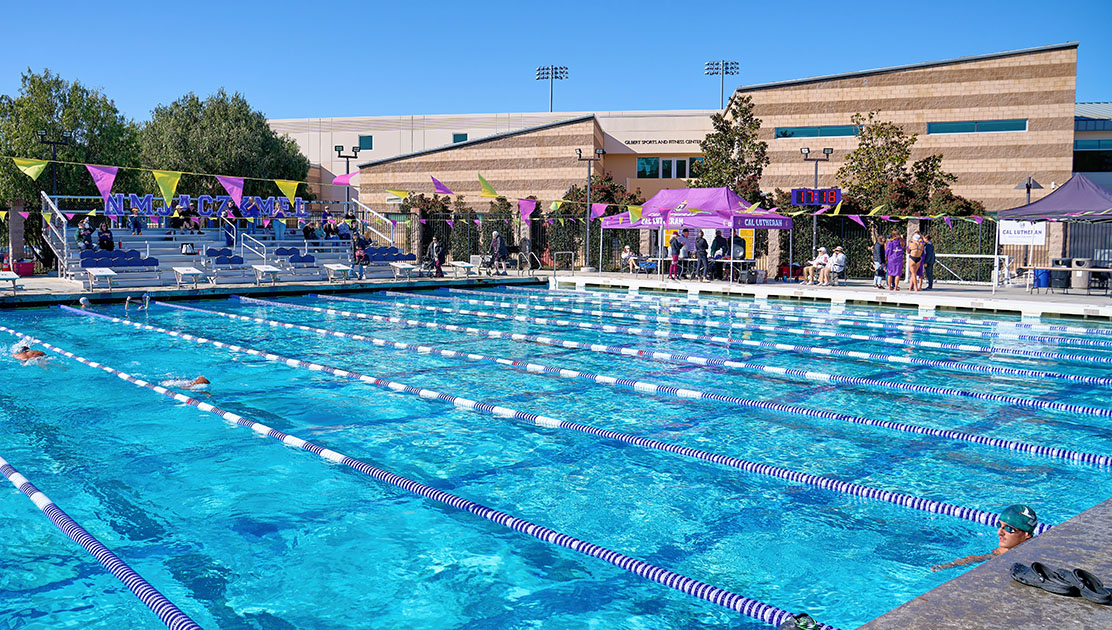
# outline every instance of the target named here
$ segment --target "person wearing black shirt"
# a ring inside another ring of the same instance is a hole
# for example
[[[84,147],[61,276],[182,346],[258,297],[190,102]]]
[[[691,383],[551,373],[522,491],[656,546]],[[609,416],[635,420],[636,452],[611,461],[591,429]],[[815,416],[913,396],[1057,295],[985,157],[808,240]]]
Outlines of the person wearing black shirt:
[[[696,259],[695,277],[704,282],[709,282],[708,273],[708,252],[709,244],[700,230],[695,242]]]
[[[435,277],[444,277],[442,267],[446,257],[446,252],[443,246],[439,243],[438,238],[434,236],[427,250],[427,255],[432,261],[436,270]]]

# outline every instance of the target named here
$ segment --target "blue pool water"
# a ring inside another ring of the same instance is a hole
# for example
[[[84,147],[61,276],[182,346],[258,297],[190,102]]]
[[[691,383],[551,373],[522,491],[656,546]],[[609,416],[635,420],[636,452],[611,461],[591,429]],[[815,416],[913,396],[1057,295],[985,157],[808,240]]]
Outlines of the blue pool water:
[[[0,360],[0,455],[204,628],[769,628],[763,624],[606,564],[390,487],[69,359],[55,356],[47,369]],[[991,527],[757,475],[697,460],[567,431],[537,428],[332,376],[52,308],[3,312],[0,323],[97,362],[151,381],[204,375],[213,382],[204,401],[428,485],[755,599],[850,629],[956,576],[960,570],[931,572],[931,565],[995,548],[997,535]],[[945,439],[727,404],[647,395],[581,380],[527,373],[482,362],[407,353],[346,339],[156,306],[129,319],[490,403],[754,461],[995,512],[1012,503],[1028,503],[1049,523],[1060,523],[1112,494],[1107,469]],[[1112,455],[1106,418],[951,397],[842,385],[609,355],[228,300],[188,302],[189,306],[759,400]],[[160,628],[159,620],[87,553],[62,535],[22,494],[5,484],[0,507],[0,628]],[[282,302],[602,343],[1112,409],[1112,388],[630,336],[401,307],[400,302],[625,325],[633,323],[613,318],[366,295],[372,304],[281,297]],[[877,342],[733,331],[734,337],[1095,376],[1112,376],[1109,366],[903,347]],[[962,342],[1110,357],[1112,350],[962,338]],[[498,301],[540,305],[523,292],[491,291]],[[651,324],[661,330],[723,334],[719,328]],[[942,341],[953,337],[853,329],[857,332]],[[675,316],[641,304],[604,310]],[[105,306],[95,311],[123,318],[123,308]],[[716,316],[716,321],[749,321],[740,316]]]

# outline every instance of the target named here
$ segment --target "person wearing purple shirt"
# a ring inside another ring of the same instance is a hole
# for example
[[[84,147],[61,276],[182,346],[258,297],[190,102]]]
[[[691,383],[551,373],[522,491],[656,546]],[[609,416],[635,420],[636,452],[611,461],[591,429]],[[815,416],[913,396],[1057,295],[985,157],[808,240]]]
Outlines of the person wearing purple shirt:
[[[901,277],[903,275],[905,260],[905,247],[903,239],[897,232],[893,231],[891,236],[885,246],[886,268],[888,279],[889,290],[898,291]]]

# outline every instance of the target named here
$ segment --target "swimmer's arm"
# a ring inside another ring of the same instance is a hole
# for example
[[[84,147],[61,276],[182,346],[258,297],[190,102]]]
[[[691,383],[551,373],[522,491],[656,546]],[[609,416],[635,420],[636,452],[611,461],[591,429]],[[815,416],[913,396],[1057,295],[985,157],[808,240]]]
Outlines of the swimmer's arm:
[[[967,556],[951,562],[937,565],[931,567],[931,571],[938,571],[983,562],[990,559],[994,556],[993,552],[988,554],[976,555]]]

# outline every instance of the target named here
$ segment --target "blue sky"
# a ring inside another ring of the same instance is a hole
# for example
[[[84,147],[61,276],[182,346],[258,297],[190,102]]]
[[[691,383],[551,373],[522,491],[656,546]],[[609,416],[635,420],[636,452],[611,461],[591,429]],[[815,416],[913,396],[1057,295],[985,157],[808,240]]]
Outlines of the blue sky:
[[[145,120],[156,105],[168,103],[190,91],[206,96],[221,87],[242,93],[270,118],[451,113],[548,111],[548,83],[534,79],[536,65],[567,65],[571,78],[556,83],[556,111],[717,108],[719,100],[719,78],[703,76],[704,61],[725,58],[740,62],[740,75],[728,77],[726,91],[735,86],[1080,41],[1077,101],[1112,101],[1109,0],[1075,1],[954,2],[945,0],[898,5],[890,0],[698,3],[694,2],[478,2],[215,2],[163,3],[126,0],[104,3],[64,1],[50,4],[5,2],[4,54],[0,56],[0,93],[16,95],[22,71],[49,69],[105,91],[128,117]]]

